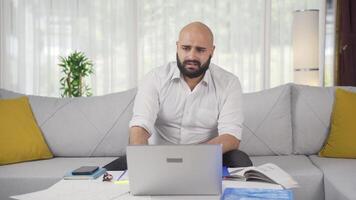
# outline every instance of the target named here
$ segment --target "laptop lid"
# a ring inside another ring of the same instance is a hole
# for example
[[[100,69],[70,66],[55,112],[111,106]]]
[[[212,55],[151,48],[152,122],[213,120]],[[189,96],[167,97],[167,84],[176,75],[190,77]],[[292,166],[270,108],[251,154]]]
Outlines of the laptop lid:
[[[211,145],[206,144],[202,145],[136,145],[127,147],[127,159],[130,190],[133,195],[216,195],[221,194],[222,184],[222,149],[221,145]]]

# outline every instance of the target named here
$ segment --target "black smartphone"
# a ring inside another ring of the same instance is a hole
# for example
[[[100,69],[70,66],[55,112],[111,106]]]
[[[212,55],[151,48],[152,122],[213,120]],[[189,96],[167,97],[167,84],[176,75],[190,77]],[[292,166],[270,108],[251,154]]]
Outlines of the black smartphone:
[[[96,172],[99,168],[98,166],[83,166],[79,168],[74,170],[72,173],[74,175],[90,175]]]

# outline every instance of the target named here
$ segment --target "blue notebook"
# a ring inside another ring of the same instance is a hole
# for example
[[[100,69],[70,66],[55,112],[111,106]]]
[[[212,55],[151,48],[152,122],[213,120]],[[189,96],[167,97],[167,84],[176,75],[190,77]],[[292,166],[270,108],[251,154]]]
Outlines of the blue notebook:
[[[223,200],[275,200],[293,200],[293,194],[291,190],[287,189],[265,189],[245,188],[226,188],[223,194]]]
[[[72,171],[67,173],[67,174],[64,175],[63,179],[68,180],[86,180],[95,179],[102,175],[106,172],[106,169],[104,168],[99,168],[96,172],[90,175],[74,175],[73,176]]]
[[[224,166],[222,168],[223,172],[222,170],[222,175],[223,177],[231,175],[230,174],[228,170],[228,167]]]

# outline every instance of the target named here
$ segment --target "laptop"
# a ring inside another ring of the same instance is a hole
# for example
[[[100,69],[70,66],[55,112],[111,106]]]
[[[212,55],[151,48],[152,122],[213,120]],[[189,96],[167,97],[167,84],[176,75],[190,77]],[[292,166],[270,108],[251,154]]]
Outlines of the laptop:
[[[201,145],[136,145],[127,147],[127,156],[128,172],[130,191],[133,195],[220,195],[222,188],[222,145],[217,145],[203,144]]]

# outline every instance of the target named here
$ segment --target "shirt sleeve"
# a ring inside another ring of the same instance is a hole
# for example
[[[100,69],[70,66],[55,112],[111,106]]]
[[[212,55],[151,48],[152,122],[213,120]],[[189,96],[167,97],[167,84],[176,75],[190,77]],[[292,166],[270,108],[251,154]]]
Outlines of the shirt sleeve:
[[[219,135],[226,134],[227,134],[231,135],[240,140],[241,140],[242,134],[243,113],[242,108],[242,91],[240,83],[238,79],[236,78],[227,88],[225,92],[225,97],[223,100],[222,107],[219,114],[218,123],[218,131]]]
[[[156,120],[159,109],[159,101],[158,86],[159,80],[153,71],[146,75],[143,79],[138,88],[134,103],[133,112],[133,116],[129,124],[129,127],[138,126],[144,128],[151,136],[154,132],[154,124]]]

